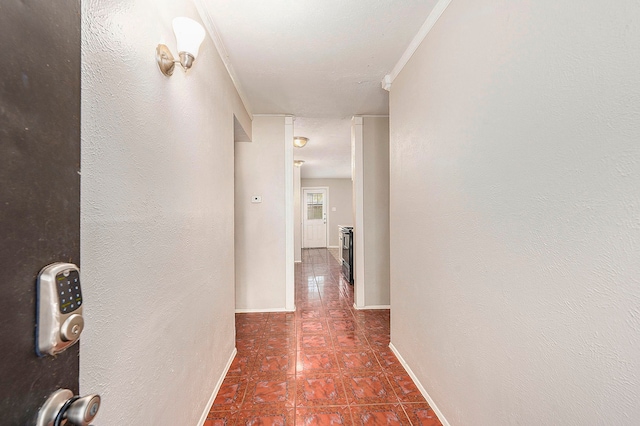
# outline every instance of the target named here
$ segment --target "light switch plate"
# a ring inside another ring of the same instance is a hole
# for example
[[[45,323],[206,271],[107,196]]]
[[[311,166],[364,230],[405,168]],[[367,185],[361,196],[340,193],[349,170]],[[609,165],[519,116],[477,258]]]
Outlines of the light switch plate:
[[[332,207],[331,210],[331,211],[335,212],[336,211],[336,207]]]
[[[251,197],[251,202],[254,203],[261,203],[262,201],[262,196],[258,195],[255,195]]]

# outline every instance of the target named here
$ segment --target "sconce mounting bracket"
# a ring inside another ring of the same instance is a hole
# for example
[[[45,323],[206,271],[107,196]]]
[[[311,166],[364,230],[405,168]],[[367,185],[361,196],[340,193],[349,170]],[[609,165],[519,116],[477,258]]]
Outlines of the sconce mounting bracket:
[[[156,59],[159,67],[162,73],[166,76],[172,76],[175,66],[175,60],[172,54],[167,46],[163,44],[159,44],[156,49]]]

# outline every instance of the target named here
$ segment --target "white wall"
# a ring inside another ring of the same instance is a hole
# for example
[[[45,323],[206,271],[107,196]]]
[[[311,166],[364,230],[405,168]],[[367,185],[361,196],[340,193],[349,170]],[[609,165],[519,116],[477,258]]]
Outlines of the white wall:
[[[171,22],[174,16],[187,16],[200,20],[190,1],[159,2],[148,0],[125,2],[82,2],[82,112],[81,249],[86,328],[81,339],[80,386],[82,394],[97,392],[104,398],[95,426],[122,424],[153,425],[198,424],[234,350],[233,151],[233,113],[249,129],[250,120],[210,38],[205,39],[193,68],[186,74],[178,66],[170,79],[161,74],[155,61],[155,47],[162,39],[176,52]]]
[[[301,248],[302,246],[301,203],[301,172],[300,167],[294,167],[294,262],[302,262],[302,252]]]
[[[391,126],[391,218],[392,342],[452,425],[637,425],[640,419],[640,184],[640,7],[637,1],[621,0],[613,5],[594,1],[485,1],[454,0],[392,85],[390,100]]]
[[[236,179],[235,194],[236,290],[236,309],[243,311],[276,311],[287,309],[286,303],[285,214],[285,170],[289,170],[293,173],[293,164],[288,164],[289,168],[285,169],[285,116],[254,116],[253,125],[253,143],[236,143],[235,172]],[[252,203],[250,198],[254,195],[262,196],[262,203]]]
[[[389,117],[368,117],[364,116],[363,121],[363,168],[364,186],[363,191],[365,266],[364,264],[365,284],[365,302],[367,306],[382,306],[389,305],[390,299],[389,207]]]
[[[351,179],[301,179],[301,187],[329,187],[329,204],[327,207],[327,216],[329,228],[329,237],[328,246],[335,247],[339,246],[338,225],[353,226],[352,193],[352,183]],[[337,210],[333,211],[334,207]]]
[[[380,116],[357,116],[352,119],[353,173],[353,199],[355,214],[354,239],[355,269],[354,277],[355,305],[357,309],[378,308],[389,308],[390,298],[389,210],[389,118]]]

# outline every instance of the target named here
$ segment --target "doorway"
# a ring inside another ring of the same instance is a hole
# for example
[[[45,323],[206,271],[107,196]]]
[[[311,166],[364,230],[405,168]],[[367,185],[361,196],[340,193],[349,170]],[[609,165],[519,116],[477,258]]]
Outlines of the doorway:
[[[303,248],[326,248],[328,239],[327,232],[328,227],[327,220],[328,192],[328,188],[303,188],[302,207],[303,226],[302,245]]]

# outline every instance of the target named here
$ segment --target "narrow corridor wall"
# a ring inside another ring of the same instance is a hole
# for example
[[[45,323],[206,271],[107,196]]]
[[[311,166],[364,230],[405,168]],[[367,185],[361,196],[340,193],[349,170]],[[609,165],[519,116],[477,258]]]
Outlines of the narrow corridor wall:
[[[235,170],[235,209],[236,273],[236,309],[244,312],[267,311],[283,311],[287,309],[286,288],[286,237],[285,172],[293,172],[293,162],[285,165],[285,149],[293,149],[292,143],[285,147],[285,116],[263,116],[255,115],[253,122],[253,141],[248,143],[236,143]],[[253,196],[261,196],[261,201],[256,203],[251,200]]]
[[[379,306],[386,307],[390,304],[390,260],[389,237],[389,117],[364,116],[363,121],[363,218],[364,246],[365,302],[367,307]]]
[[[100,393],[103,402],[94,425],[198,425],[234,349],[234,181],[233,114],[249,130],[251,121],[210,38],[204,40],[198,58],[187,74],[178,66],[171,78],[160,74],[153,51],[159,42],[166,42],[175,54],[176,47],[170,20],[176,16],[186,16],[201,21],[191,1],[158,2],[149,0],[122,2],[82,1],[82,68],[81,257],[86,326],[80,342],[80,393]]]
[[[302,219],[301,212],[301,172],[300,167],[296,166],[294,168],[294,262],[302,262],[302,227],[301,223]]]
[[[640,418],[640,261],[640,72],[640,6],[637,1],[623,0],[612,5],[594,1],[489,1],[454,0],[392,84],[390,96],[391,150],[391,222],[392,342],[451,425],[637,425]]]
[[[390,301],[389,203],[389,116],[354,116],[352,120],[352,161],[354,225],[355,303],[357,309],[389,308]]]

